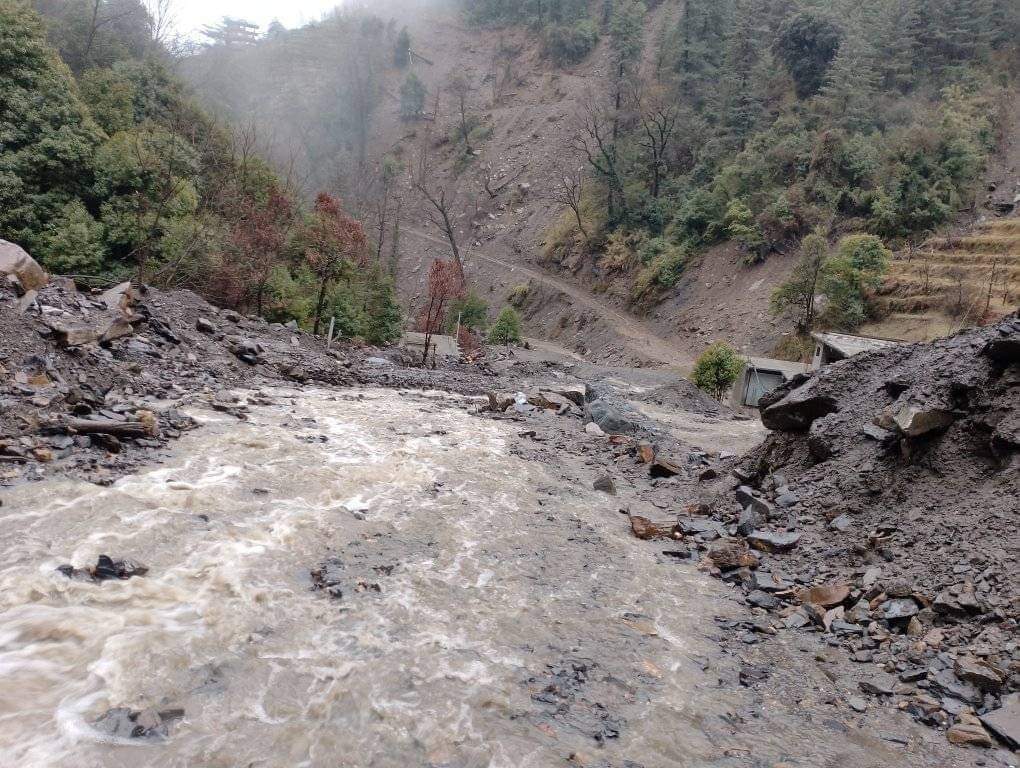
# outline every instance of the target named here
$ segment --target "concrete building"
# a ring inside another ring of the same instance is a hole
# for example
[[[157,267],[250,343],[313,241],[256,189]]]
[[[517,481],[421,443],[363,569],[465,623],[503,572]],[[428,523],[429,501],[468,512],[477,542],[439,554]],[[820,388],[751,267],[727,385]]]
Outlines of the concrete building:
[[[891,347],[901,343],[895,340],[858,336],[847,334],[823,332],[818,332],[810,334],[815,341],[815,349],[811,369],[816,370],[830,363],[851,357],[862,352]]]
[[[457,340],[453,337],[445,335],[433,334],[430,339],[430,347],[427,359],[430,364],[434,364],[439,360],[460,359],[460,350]],[[418,332],[406,332],[401,340],[400,346],[415,355],[420,359],[425,349],[425,334]]]
[[[797,374],[809,371],[809,366],[805,363],[754,357],[745,357],[746,366],[743,373],[730,391],[729,404],[735,408],[756,408],[760,397],[773,390]]]

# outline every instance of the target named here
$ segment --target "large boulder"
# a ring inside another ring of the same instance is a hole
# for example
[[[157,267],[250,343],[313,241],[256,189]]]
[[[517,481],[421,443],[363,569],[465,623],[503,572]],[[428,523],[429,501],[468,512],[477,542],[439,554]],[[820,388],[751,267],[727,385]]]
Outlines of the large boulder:
[[[905,403],[893,414],[893,421],[896,427],[905,435],[909,437],[919,437],[933,433],[941,432],[953,424],[956,418],[953,412],[936,404],[922,403]]]
[[[799,432],[808,430],[814,421],[838,410],[836,399],[831,395],[821,390],[821,386],[817,377],[806,379],[798,375],[784,389],[785,393],[777,399],[763,399],[765,407],[761,411],[763,425],[774,431]]]
[[[48,281],[48,275],[42,268],[26,251],[16,244],[0,239],[0,273],[10,278],[16,278],[18,284],[23,292],[37,290],[45,286]]]
[[[1006,365],[1020,363],[1020,317],[1014,316],[1003,321],[997,328],[997,335],[988,341],[982,352],[997,362]]]

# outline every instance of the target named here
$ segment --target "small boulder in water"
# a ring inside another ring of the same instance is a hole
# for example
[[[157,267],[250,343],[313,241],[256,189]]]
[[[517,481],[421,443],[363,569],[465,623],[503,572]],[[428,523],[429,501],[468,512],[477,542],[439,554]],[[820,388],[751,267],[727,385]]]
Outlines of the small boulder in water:
[[[161,740],[167,738],[173,721],[183,718],[184,709],[172,709],[157,712],[151,709],[136,711],[121,707],[110,709],[94,722],[95,728],[103,733],[116,738],[152,740]]]
[[[343,598],[343,590],[341,584],[344,573],[344,563],[338,558],[334,557],[322,563],[310,573],[313,589],[325,591],[331,598],[338,599]]]
[[[115,560],[106,555],[100,555],[95,566],[84,568],[75,568],[71,565],[67,564],[59,566],[57,570],[64,575],[72,579],[97,582],[114,579],[125,580],[135,576],[143,576],[149,571],[148,567],[136,561],[129,559]]]

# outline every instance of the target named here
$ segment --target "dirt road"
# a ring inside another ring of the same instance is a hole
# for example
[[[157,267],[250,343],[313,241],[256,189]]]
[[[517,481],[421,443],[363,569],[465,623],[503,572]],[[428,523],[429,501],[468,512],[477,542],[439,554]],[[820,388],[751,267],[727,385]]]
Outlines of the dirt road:
[[[476,250],[466,251],[467,262],[473,259],[497,266],[508,271],[525,275],[530,279],[552,288],[569,298],[569,303],[583,307],[593,312],[604,320],[620,337],[621,344],[634,354],[687,372],[693,367],[694,361],[689,353],[672,342],[652,332],[638,320],[606,304],[597,297],[581,287],[558,278],[536,267],[511,263],[500,258]],[[414,236],[447,248],[449,244],[441,238],[416,228],[406,228],[403,234]]]

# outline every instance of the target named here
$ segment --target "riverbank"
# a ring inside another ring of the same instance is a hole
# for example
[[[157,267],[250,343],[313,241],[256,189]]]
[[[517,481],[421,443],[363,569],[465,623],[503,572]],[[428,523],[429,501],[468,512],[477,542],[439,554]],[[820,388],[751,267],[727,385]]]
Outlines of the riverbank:
[[[14,540],[47,543],[11,553],[11,589],[28,611],[40,593],[51,608],[168,586],[159,573],[175,572],[173,593],[199,614],[214,609],[220,596],[198,610],[178,585],[205,577],[176,572],[167,553],[129,545],[135,538],[169,530],[202,536],[205,524],[226,514],[227,554],[253,540],[300,537],[307,510],[290,523],[276,520],[276,510],[312,509],[319,538],[295,552],[279,541],[277,586],[252,591],[240,583],[269,566],[207,564],[249,603],[276,589],[306,598],[316,616],[344,615],[368,595],[386,593],[387,559],[451,556],[446,548],[414,539],[367,556],[363,544],[388,540],[449,493],[442,524],[473,532],[470,557],[491,564],[522,557],[532,562],[530,600],[544,601],[566,582],[610,583],[638,561],[643,581],[614,592],[576,590],[566,605],[598,626],[585,652],[622,685],[624,715],[603,712],[610,692],[579,693],[572,659],[543,661],[554,676],[529,694],[542,706],[532,720],[544,760],[571,758],[584,764],[775,765],[852,765],[1015,766],[993,725],[1011,733],[1008,704],[1016,689],[1015,582],[1008,573],[1009,554],[984,553],[984,608],[952,614],[926,613],[910,537],[877,527],[881,563],[847,560],[838,544],[859,529],[876,484],[850,481],[840,466],[883,475],[888,488],[906,471],[916,484],[931,469],[887,452],[848,464],[817,456],[815,430],[766,436],[763,426],[708,399],[669,369],[614,369],[548,352],[493,353],[483,365],[451,364],[435,371],[409,366],[398,350],[335,347],[292,329],[216,310],[190,294],[81,294],[59,280],[27,302],[10,294],[0,304],[7,375],[3,412],[5,505]],[[656,738],[632,733],[623,751],[619,723],[643,718],[656,686],[679,686],[678,674],[713,692],[720,711],[706,720],[673,701],[695,730],[683,738],[702,747],[651,752],[636,762],[633,741]],[[130,713],[185,711],[183,728],[157,720],[142,737],[189,732],[196,707],[187,696],[136,692],[122,686],[102,700],[120,712],[104,722],[117,733],[137,727]],[[620,632],[604,611],[673,650],[699,643],[695,669],[675,656],[654,659],[651,688],[617,667],[619,656],[635,662],[633,645],[594,642]],[[52,582],[58,564],[85,572],[101,554],[141,560],[151,571],[123,583]],[[1008,363],[992,370],[1003,404],[976,410],[995,436],[1007,432],[1012,374]],[[865,423],[868,394],[851,377],[831,394],[838,418]],[[395,482],[391,515],[380,529],[361,528],[373,518],[357,478],[378,495]],[[838,453],[886,443],[851,428],[827,432]],[[31,529],[53,524],[46,515],[80,516],[65,538]],[[89,698],[75,726],[90,738],[103,711]],[[984,470],[993,484],[962,487],[954,505],[1008,477],[992,462]],[[914,720],[963,736],[968,750],[931,737]],[[88,525],[110,500],[125,497],[105,531]],[[139,481],[146,487],[140,529],[128,508]],[[849,527],[813,496],[824,485]],[[471,615],[462,611],[443,630],[470,632]],[[908,600],[918,608],[902,622],[887,610]],[[893,517],[914,497],[883,496]],[[397,635],[381,643],[395,653],[416,639]],[[459,474],[475,476],[480,487],[465,497]],[[478,599],[500,603],[486,575]],[[120,332],[99,343],[88,334],[120,326]],[[933,445],[962,445],[953,431]],[[100,422],[101,431],[79,431],[80,421]],[[673,610],[695,617],[673,628]],[[882,367],[883,381],[906,382]],[[225,442],[205,458],[208,440]],[[546,679],[529,666],[529,684]],[[989,503],[1008,499],[992,489]],[[49,630],[29,626],[27,638]],[[918,371],[939,367],[922,359]]]

